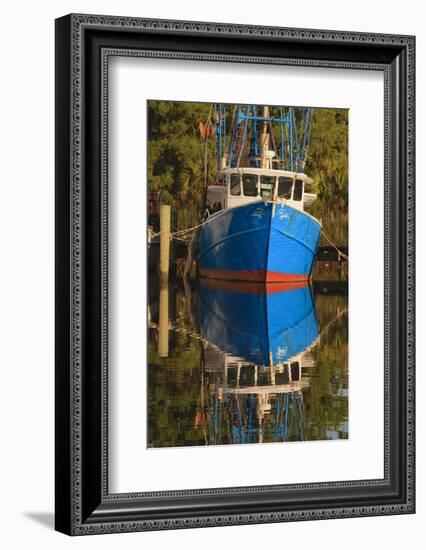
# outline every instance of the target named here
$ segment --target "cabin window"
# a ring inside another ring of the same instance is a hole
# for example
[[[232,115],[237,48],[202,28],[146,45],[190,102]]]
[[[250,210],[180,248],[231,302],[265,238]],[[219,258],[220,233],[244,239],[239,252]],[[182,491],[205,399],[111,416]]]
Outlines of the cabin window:
[[[294,190],[293,196],[293,200],[298,201],[299,201],[302,199],[303,191],[303,181],[301,180],[296,180]]]
[[[291,377],[292,381],[298,381],[300,378],[299,362],[292,362],[290,366],[291,373]]]
[[[266,176],[262,175],[261,177],[260,175],[260,191],[262,199],[267,200],[272,200],[275,183],[276,180],[274,176]]]
[[[257,176],[253,174],[244,174],[243,177],[243,191],[245,196],[254,197],[258,195],[257,182]]]
[[[291,197],[293,183],[293,179],[288,177],[279,177],[278,182],[278,196],[279,198],[290,199]]]
[[[238,382],[240,386],[253,386],[255,383],[255,368],[257,368],[253,365],[242,365],[240,371],[240,376]]]
[[[206,215],[208,216],[213,214],[223,209],[224,205],[223,202],[223,190],[218,191],[216,187],[216,189],[209,188],[207,192],[206,207]]]
[[[229,365],[228,364],[227,373],[227,384],[230,386],[234,386],[237,384],[238,380],[237,381],[238,373],[238,366],[233,364]]]
[[[241,194],[241,187],[240,174],[231,174],[230,181],[230,194],[234,196],[242,195]]]

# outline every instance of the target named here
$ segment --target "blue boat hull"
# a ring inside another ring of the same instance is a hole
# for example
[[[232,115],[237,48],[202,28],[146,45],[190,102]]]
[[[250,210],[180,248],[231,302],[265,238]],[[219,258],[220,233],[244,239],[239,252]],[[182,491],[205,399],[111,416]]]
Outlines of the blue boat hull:
[[[311,275],[320,235],[321,228],[319,222],[314,218],[285,204],[281,205],[264,204],[262,200],[246,205],[224,210],[214,215],[203,224],[199,233],[196,257],[199,274],[204,277],[229,280],[241,280],[270,282],[285,281],[306,281]]]
[[[198,290],[199,297],[198,310],[198,317],[202,336],[224,352],[244,359],[257,365],[271,366],[283,363],[311,346],[318,337],[318,324],[310,285],[301,283],[294,285],[264,285],[255,283],[250,287],[237,282],[229,282],[220,286],[214,281],[201,278]]]

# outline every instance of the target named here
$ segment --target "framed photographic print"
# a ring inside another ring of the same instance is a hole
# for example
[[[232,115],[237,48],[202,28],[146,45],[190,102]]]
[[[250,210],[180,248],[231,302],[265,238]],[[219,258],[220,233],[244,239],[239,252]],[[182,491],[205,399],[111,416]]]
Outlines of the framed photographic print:
[[[414,513],[414,142],[415,138],[414,37],[72,14],[56,20],[56,529],[70,535]]]

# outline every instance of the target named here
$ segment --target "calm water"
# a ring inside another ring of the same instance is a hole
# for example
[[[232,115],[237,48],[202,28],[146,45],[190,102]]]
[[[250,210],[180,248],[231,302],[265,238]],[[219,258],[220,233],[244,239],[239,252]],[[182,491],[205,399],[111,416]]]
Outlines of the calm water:
[[[348,439],[348,318],[346,293],[328,292],[314,292],[309,288],[267,287],[202,281],[185,285],[180,279],[161,286],[159,280],[150,276],[148,359],[148,447],[161,447],[338,439]]]

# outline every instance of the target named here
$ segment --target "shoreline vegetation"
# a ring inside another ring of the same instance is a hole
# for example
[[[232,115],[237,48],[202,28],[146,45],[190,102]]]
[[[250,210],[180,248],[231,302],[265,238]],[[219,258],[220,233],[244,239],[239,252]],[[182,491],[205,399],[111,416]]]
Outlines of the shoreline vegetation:
[[[212,104],[206,103],[160,101],[148,101],[148,192],[159,196],[162,203],[171,205],[173,230],[181,230],[193,227],[199,223],[203,210],[206,185],[214,183],[218,174],[215,154],[214,133],[211,123],[213,113]],[[305,173],[314,180],[310,191],[317,194],[317,198],[308,212],[321,221],[323,231],[337,247],[348,246],[348,109],[317,108],[314,112],[311,137]],[[151,213],[148,222],[158,232],[159,222],[157,213]],[[343,276],[347,280],[347,266],[342,270],[330,265],[337,278]],[[329,245],[322,235],[319,246]],[[207,135],[210,139],[201,139]],[[211,132],[205,132],[210,127]]]

